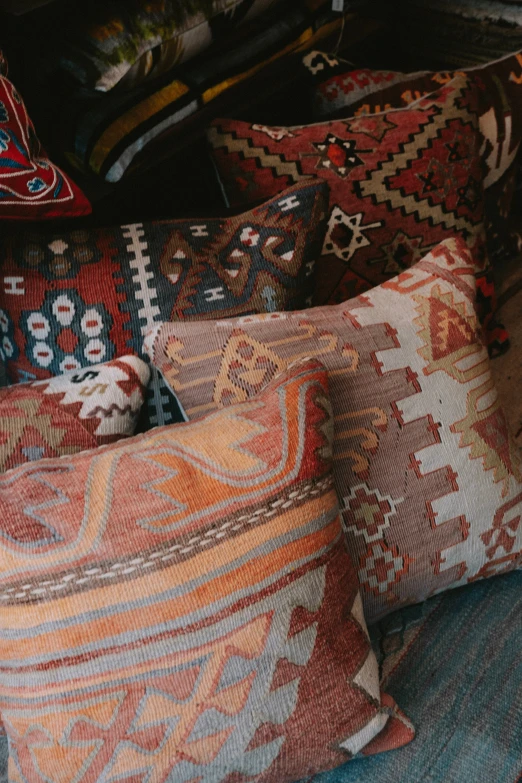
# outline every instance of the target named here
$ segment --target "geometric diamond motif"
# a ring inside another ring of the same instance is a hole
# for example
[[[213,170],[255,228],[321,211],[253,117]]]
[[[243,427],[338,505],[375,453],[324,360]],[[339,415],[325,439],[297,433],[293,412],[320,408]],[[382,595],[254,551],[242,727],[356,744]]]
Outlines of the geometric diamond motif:
[[[360,558],[360,564],[358,572],[361,586],[378,595],[386,594],[391,586],[398,583],[403,575],[407,574],[412,559],[408,555],[400,556],[396,546],[388,547],[384,540],[371,542],[365,555]]]
[[[344,509],[342,514],[345,527],[356,535],[362,535],[367,543],[375,541],[383,538],[383,531],[390,526],[390,519],[396,512],[396,505],[403,500],[394,500],[389,496],[383,496],[377,488],[371,489],[365,483],[351,488],[349,495],[343,498]]]
[[[356,143],[354,139],[347,140],[343,140],[337,137],[333,134],[329,134],[322,143],[314,143],[313,145],[321,154],[316,168],[326,168],[343,178],[347,177],[352,169],[363,164],[363,162],[356,152]],[[361,150],[361,152],[368,152],[368,150]]]

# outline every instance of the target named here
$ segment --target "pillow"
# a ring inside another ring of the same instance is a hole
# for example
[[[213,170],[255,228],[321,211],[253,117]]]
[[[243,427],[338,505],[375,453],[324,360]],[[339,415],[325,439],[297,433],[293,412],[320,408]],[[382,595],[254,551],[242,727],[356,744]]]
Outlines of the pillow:
[[[349,548],[358,570],[367,620],[371,623],[397,607],[422,601],[431,594],[522,565],[522,477],[519,456],[510,439],[503,410],[499,402],[474,309],[475,293],[472,258],[462,240],[446,240],[412,268],[351,302],[296,313],[222,320],[212,324],[167,324],[156,328],[147,339],[149,353],[178,395],[189,417],[247,398],[290,361],[300,356],[319,356],[329,371],[335,423],[334,471]]]
[[[48,159],[37,137],[23,101],[6,74],[5,60],[0,54],[0,220],[41,220],[74,217],[89,214],[92,209],[85,196],[66,174]]]
[[[191,0],[187,3],[174,0],[152,3],[148,0],[138,0],[130,5],[126,0],[114,0],[85,8],[80,18],[73,4],[45,11],[45,16],[37,17],[36,23],[43,26],[48,36],[56,45],[53,51],[45,53],[63,71],[71,75],[78,85],[105,93],[117,85],[126,88],[137,85],[148,77],[163,72],[164,66],[171,67],[193,58],[244,20],[249,20],[266,11],[281,0]]]
[[[328,45],[329,41],[337,41],[345,19],[347,24],[353,22],[354,14],[336,15],[323,0],[323,9],[310,10],[305,3],[285,3],[278,16],[259,17],[245,36],[178,67],[129,91],[118,88],[105,96],[77,90],[66,101],[58,100],[56,111],[59,120],[54,123],[55,143],[75,167],[112,183],[117,182],[129,172],[142,174],[149,169],[157,170],[159,162],[186,148],[187,135],[198,135],[207,127],[210,115],[215,116],[231,103],[245,105],[273,90],[272,85],[287,77],[289,69],[297,71],[299,57],[313,45]]]
[[[107,93],[115,87],[129,89],[193,58],[233,32],[235,28],[276,6],[282,0],[191,0],[190,4],[174,0],[152,4],[146,0],[137,0],[130,9],[126,0],[117,1],[94,7],[79,19],[74,7],[48,12],[42,21],[51,36],[61,44],[53,57],[61,71],[68,72],[81,86]]]
[[[502,251],[508,232],[508,218],[510,213],[517,167],[516,161],[522,138],[522,112],[519,107],[522,99],[522,53],[516,53],[495,61],[467,70],[467,74],[475,80],[479,96],[479,127],[481,135],[481,147],[484,163],[485,214],[490,253],[492,257]],[[354,71],[349,63],[315,51],[302,59],[313,79],[314,114],[319,119],[345,116],[348,111],[358,116],[407,105],[450,80],[454,74],[443,72],[402,73],[364,69]]]
[[[82,371],[77,371],[43,381],[36,381],[0,389],[0,472],[32,460],[71,454],[105,444],[133,434],[144,398],[150,372],[146,364],[136,357],[129,356]]]
[[[0,710],[10,741],[9,780],[172,780],[255,781],[259,783],[287,783],[342,763],[360,751],[368,754],[408,743],[413,732],[390,698],[380,694],[377,663],[367,635],[355,573],[344,545],[331,472],[331,419],[326,372],[317,362],[305,362],[291,368],[256,399],[189,424],[163,428],[115,446],[15,470],[0,477],[0,661]]]
[[[44,378],[131,353],[142,355],[143,336],[156,321],[215,317],[217,313],[228,316],[305,307],[313,289],[313,268],[324,233],[324,217],[328,186],[311,180],[294,187],[261,206],[237,217],[154,222],[106,229],[63,231],[58,234],[20,233],[7,236],[1,247],[0,329],[3,333],[3,353],[12,381]],[[160,380],[153,374],[150,407],[151,424],[169,423],[174,415],[159,386]]]
[[[469,79],[461,75],[426,98],[405,109],[395,110],[376,115],[288,128],[275,128],[231,120],[215,120],[209,132],[209,138],[221,180],[231,203],[235,205],[270,196],[292,183],[313,175],[325,179],[330,184],[330,212],[321,261],[318,267],[316,304],[339,302],[381,283],[414,263],[439,242],[458,233],[478,256],[484,240],[482,178],[477,132],[476,91]]]

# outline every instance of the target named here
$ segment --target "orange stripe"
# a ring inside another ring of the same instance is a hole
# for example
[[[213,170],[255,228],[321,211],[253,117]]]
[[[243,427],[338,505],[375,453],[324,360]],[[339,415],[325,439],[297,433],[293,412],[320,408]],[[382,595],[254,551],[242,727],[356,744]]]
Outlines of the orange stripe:
[[[25,606],[22,610],[6,607],[0,611],[0,624],[3,629],[26,629],[31,637],[22,641],[0,640],[0,660],[20,660],[21,644],[27,657],[63,652],[84,644],[87,639],[93,641],[124,633],[130,629],[145,629],[153,623],[158,624],[200,609],[228,596],[240,587],[254,586],[301,558],[313,555],[334,540],[340,529],[339,517],[332,523],[314,534],[285,545],[263,557],[259,557],[179,598],[169,600],[144,611],[138,609],[63,630],[42,634],[37,628],[45,619],[46,605]],[[132,583],[132,595],[148,598],[176,585],[185,583],[199,574],[205,574],[220,565],[226,565],[243,556],[264,543],[300,526],[307,519],[315,518],[336,502],[335,492],[330,491],[327,504],[325,497],[309,501],[305,506],[277,517],[272,521],[235,539],[233,546],[228,541],[189,560],[153,574],[147,573]],[[100,606],[118,605],[127,586],[123,583],[58,599],[49,604],[50,619],[69,619]]]

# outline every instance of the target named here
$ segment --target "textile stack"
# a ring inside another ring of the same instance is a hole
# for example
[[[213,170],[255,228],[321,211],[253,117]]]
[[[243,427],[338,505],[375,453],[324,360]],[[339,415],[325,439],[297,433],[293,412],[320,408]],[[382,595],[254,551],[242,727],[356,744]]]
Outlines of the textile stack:
[[[46,0],[0,0],[0,783],[522,783],[522,232],[520,226],[522,119],[522,3],[494,0]]]

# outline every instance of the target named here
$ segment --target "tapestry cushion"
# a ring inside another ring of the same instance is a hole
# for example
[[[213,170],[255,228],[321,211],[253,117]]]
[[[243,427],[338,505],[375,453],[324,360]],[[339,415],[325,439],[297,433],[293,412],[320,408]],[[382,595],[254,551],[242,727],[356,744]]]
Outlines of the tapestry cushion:
[[[96,447],[134,434],[136,423],[145,398],[145,391],[150,375],[149,367],[137,357],[129,356],[79,372],[75,371],[47,380],[21,384],[0,389],[0,472],[24,463],[48,457],[57,457]]]
[[[0,54],[0,220],[29,220],[33,221],[60,218],[67,218],[89,214],[91,210],[90,204],[80,190],[66,174],[49,160],[39,141],[22,99],[8,77],[5,59]]]
[[[71,164],[89,174],[94,174],[108,182],[117,182],[128,173],[145,171],[161,157],[171,156],[173,148],[186,145],[186,138],[196,125],[198,132],[208,125],[210,110],[218,102],[219,106],[228,105],[232,100],[244,102],[252,101],[252,91],[267,90],[266,80],[283,77],[289,67],[297,68],[303,53],[313,46],[328,45],[328,41],[338,39],[345,18],[350,19],[354,14],[339,15],[325,9],[309,10],[305,3],[295,3],[289,8],[282,7],[279,15],[257,18],[248,36],[205,57],[197,58],[131,90],[116,90],[107,95],[93,94],[78,90],[64,100],[49,94],[59,120],[51,128],[54,142],[64,153]]]
[[[379,687],[378,670],[365,625],[356,576],[344,543],[331,470],[332,421],[326,371],[317,361],[295,363],[257,398],[192,423],[164,428],[100,450],[20,468],[0,477],[0,598],[0,710],[10,741],[9,781],[74,780],[83,783],[120,779],[244,781],[286,783],[340,764],[359,752],[370,753],[400,746],[412,738],[411,726]]]
[[[320,357],[329,371],[335,421],[334,472],[348,544],[358,570],[366,614],[369,623],[403,605],[421,601],[433,593],[522,565],[522,476],[519,453],[509,436],[505,415],[497,396],[476,315],[473,259],[462,240],[446,240],[411,269],[358,298],[336,306],[326,306],[295,313],[227,320],[208,324],[165,324],[154,329],[147,339],[149,353],[179,397],[189,418],[246,398],[299,355]]]
[[[477,84],[479,99],[479,128],[481,135],[481,147],[484,164],[485,215],[489,252],[492,257],[502,251],[508,232],[508,218],[510,213],[516,174],[516,161],[522,138],[522,53],[516,53],[496,61],[470,69],[466,72]],[[313,94],[314,114],[317,119],[344,117],[348,111],[357,116],[379,112],[389,108],[407,105],[455,77],[452,73],[427,71],[410,74],[362,69],[354,71],[350,63],[316,51],[304,57],[303,61],[313,81]]]
[[[463,237],[477,256],[477,263],[483,266],[484,236],[482,178],[476,105],[477,91],[466,76],[460,75],[431,95],[407,107],[375,115],[289,128],[277,128],[224,119],[215,120],[209,132],[209,139],[223,186],[231,203],[235,205],[270,196],[292,183],[313,175],[326,180],[330,186],[330,214],[318,274],[316,304],[339,302],[379,284],[414,263],[439,242],[458,234]]]
[[[130,5],[126,0],[113,0],[102,5],[96,4],[85,6],[80,19],[73,3],[49,9],[35,21],[43,25],[48,38],[56,44],[47,54],[47,64],[68,74],[83,87],[107,93],[116,86],[123,89],[128,89],[192,58],[231,32],[243,22],[267,11],[282,0],[192,0],[188,3],[172,0],[152,3],[147,0],[137,0]]]
[[[63,231],[58,234],[17,232],[6,237],[1,246],[0,330],[4,333],[0,356],[6,360],[8,373],[13,382],[51,376],[129,354],[143,355],[143,336],[157,321],[229,316],[306,307],[313,291],[314,265],[323,237],[328,185],[310,179],[249,212],[234,217],[153,222],[103,229]],[[159,391],[159,379],[153,373],[150,403],[152,425],[170,422],[173,415],[164,405],[165,391]]]

